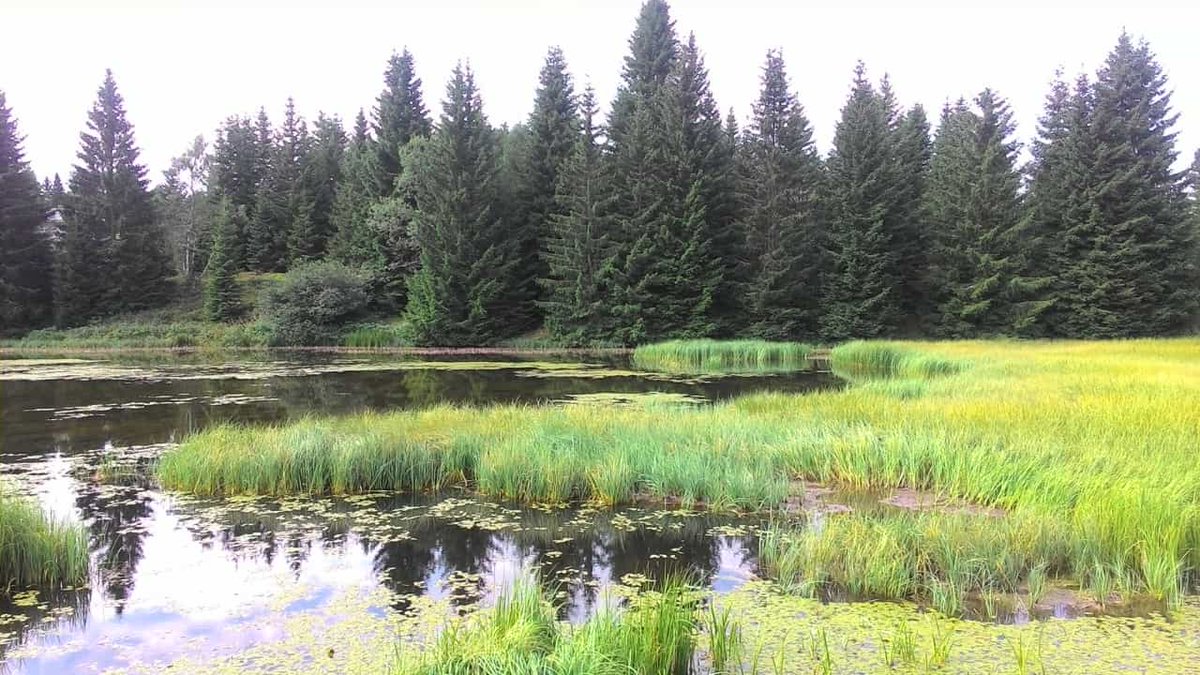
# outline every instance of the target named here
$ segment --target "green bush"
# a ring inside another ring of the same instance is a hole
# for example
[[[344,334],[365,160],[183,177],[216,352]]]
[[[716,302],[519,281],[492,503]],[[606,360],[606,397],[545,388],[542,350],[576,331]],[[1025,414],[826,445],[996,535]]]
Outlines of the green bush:
[[[278,286],[270,289],[265,296],[264,316],[272,328],[274,343],[278,345],[308,345],[337,344],[341,326],[361,315],[367,305],[366,280],[362,272],[335,262],[318,262],[302,265],[289,271]]]

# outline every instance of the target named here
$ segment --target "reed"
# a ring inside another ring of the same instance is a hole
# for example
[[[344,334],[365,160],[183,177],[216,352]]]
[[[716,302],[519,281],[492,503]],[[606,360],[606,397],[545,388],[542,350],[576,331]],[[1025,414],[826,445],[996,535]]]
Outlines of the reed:
[[[431,490],[454,485],[522,501],[592,500],[607,504],[654,499],[723,508],[758,509],[782,504],[799,480],[870,489],[914,487],[1009,513],[979,526],[947,514],[877,524],[858,518],[832,519],[834,531],[847,531],[856,543],[840,552],[830,541],[806,540],[791,565],[797,585],[812,580],[905,598],[940,587],[950,599],[969,589],[1010,591],[1027,578],[1031,566],[1044,563],[1046,573],[1086,579],[1095,561],[1123,573],[1139,591],[1171,600],[1200,572],[1200,477],[1195,410],[1200,409],[1200,338],[1111,342],[1053,342],[853,343],[833,349],[835,368],[854,382],[848,389],[799,395],[762,393],[717,405],[689,408],[521,407],[445,408],[301,421],[278,428],[216,427],[193,436],[161,459],[158,475],[168,488],[208,494],[353,492],[380,489]],[[914,541],[922,547],[922,557],[892,553]]]
[[[625,675],[629,673],[660,673],[664,675],[685,675],[694,661],[699,634],[706,627],[697,618],[696,596],[680,579],[666,581],[660,590],[646,592],[632,599],[627,609],[603,609],[580,626],[571,627],[557,622],[554,609],[535,579],[521,578],[501,593],[494,607],[465,620],[450,622],[433,644],[421,652],[401,654],[392,672],[400,675]],[[717,617],[726,636],[723,648],[738,650],[738,655],[726,654],[728,661],[740,658],[740,643],[728,636],[740,634],[740,629],[730,616]]]
[[[350,348],[365,349],[378,349],[398,347],[408,347],[414,344],[408,325],[403,323],[397,324],[369,324],[354,326],[347,329],[342,340],[342,346]]]
[[[677,340],[640,346],[635,349],[632,356],[633,364],[640,368],[656,371],[689,374],[742,372],[749,373],[774,372],[804,370],[809,368],[808,359],[814,348],[808,344],[793,342],[776,342],[760,340],[745,340],[723,341],[707,339]]]
[[[82,526],[61,521],[48,515],[30,500],[14,495],[11,487],[0,484],[0,597],[13,589],[32,587],[56,587],[80,585],[87,582],[89,559],[86,535]]]

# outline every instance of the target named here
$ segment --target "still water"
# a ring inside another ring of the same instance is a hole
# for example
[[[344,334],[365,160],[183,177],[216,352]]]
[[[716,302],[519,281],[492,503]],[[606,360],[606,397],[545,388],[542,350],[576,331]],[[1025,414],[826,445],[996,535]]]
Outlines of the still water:
[[[626,405],[649,399],[660,405],[698,405],[760,390],[797,392],[837,386],[832,377],[808,374],[683,378],[635,372],[620,358],[518,360],[512,357],[422,358],[274,352],[267,356],[220,360],[210,356],[170,355],[0,361],[0,474],[60,516],[85,522],[92,552],[92,579],[87,588],[54,593],[18,593],[0,604],[0,673],[154,672],[180,660],[194,663],[252,650],[282,638],[288,617],[317,616],[331,632],[340,616],[352,611],[400,617],[417,603],[441,601],[458,611],[486,601],[510,578],[533,571],[559,596],[563,618],[580,621],[610,596],[604,590],[681,570],[720,593],[756,577],[756,519],[634,508],[600,512],[586,507],[532,508],[479,499],[468,494],[414,495],[374,494],[336,499],[200,499],[160,491],[147,471],[156,456],[190,431],[221,422],[269,423],[312,415],[499,402],[563,405]],[[118,465],[117,477],[100,481],[96,467]],[[346,597],[358,599],[354,610],[345,608]]]

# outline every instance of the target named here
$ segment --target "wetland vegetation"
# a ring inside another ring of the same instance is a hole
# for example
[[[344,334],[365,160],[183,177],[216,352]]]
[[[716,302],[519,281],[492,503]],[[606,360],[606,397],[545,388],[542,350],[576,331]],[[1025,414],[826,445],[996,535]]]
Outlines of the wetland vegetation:
[[[606,672],[672,658],[694,672],[962,672],[1080,670],[1092,662],[1164,672],[1195,657],[1197,533],[1194,409],[1200,404],[1200,341],[1183,339],[1112,342],[846,343],[828,357],[845,386],[808,372],[743,374],[646,372],[630,357],[398,356],[275,352],[232,362],[212,354],[1,361],[6,475],[45,506],[66,489],[91,561],[88,582],[76,591],[70,582],[14,584],[0,607],[0,657],[18,672],[141,667],[130,653],[91,644],[127,641],[122,625],[163,640],[164,660],[181,672],[278,668],[301,670],[317,656],[344,672]],[[201,620],[225,592],[204,599],[182,592],[182,573],[251,598],[216,629]],[[220,656],[214,663],[160,632],[177,624]],[[679,651],[644,648],[670,629]],[[243,640],[268,625],[273,636],[252,647]],[[303,635],[325,625],[320,651]],[[1135,654],[1124,648],[1133,638],[1147,646]],[[689,586],[663,593],[669,578]]]

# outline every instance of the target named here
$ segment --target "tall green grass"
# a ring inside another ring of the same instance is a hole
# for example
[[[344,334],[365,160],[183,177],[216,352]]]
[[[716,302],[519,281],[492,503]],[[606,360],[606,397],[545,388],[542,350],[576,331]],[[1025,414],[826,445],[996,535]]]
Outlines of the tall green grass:
[[[681,581],[670,581],[659,591],[648,592],[633,599],[627,609],[605,608],[582,625],[572,627],[557,622],[554,609],[535,580],[521,579],[500,594],[495,607],[462,622],[451,623],[428,649],[418,653],[402,653],[393,671],[398,675],[626,675],[633,673],[680,675],[690,672],[701,626],[696,617],[696,598]]]
[[[964,365],[950,359],[927,353],[921,350],[898,343],[855,341],[835,347],[831,352],[831,363],[834,373],[848,379],[893,378],[908,378],[922,380],[955,373]]]
[[[837,591],[858,598],[926,600],[950,616],[958,613],[967,594],[1014,593],[1029,580],[1036,582],[1047,573],[1068,574],[1079,552],[1068,531],[1057,521],[1044,522],[1032,515],[1012,515],[1005,517],[938,513],[874,515],[852,514],[831,518],[822,527],[791,530],[775,526],[760,539],[760,556],[767,574],[793,589]]]
[[[33,501],[14,495],[9,487],[0,484],[0,596],[12,589],[37,586],[56,587],[81,584],[87,581],[89,558],[86,535],[81,525],[61,522],[47,515]]]
[[[855,343],[834,349],[835,369],[864,376],[848,389],[804,395],[759,394],[704,408],[519,407],[450,408],[365,415],[264,428],[219,427],[197,434],[164,456],[158,470],[166,487],[207,494],[349,492],[377,489],[433,489],[458,484],[491,495],[526,501],[589,499],[611,504],[647,499],[680,498],[683,502],[754,509],[782,504],[797,479],[871,489],[910,487],[1008,511],[1014,532],[1005,540],[983,530],[956,543],[965,558],[1002,562],[1021,576],[1025,565],[1042,563],[1086,581],[1098,564],[1157,597],[1174,603],[1200,573],[1200,469],[1196,410],[1200,410],[1200,339],[1090,343],[1020,343],[986,342],[884,344]],[[909,557],[878,555],[874,570],[855,583],[887,595],[907,595],[919,580],[952,604],[959,595],[946,576],[923,580]],[[903,535],[893,550],[911,541],[917,524],[895,525],[875,534],[872,523],[851,519],[834,527],[860,528],[859,538],[882,546]],[[1066,543],[1038,556],[1021,554],[1019,566],[1000,560],[995,547],[1022,552],[1023,540],[1041,541],[1042,529]],[[838,583],[832,557],[822,579]]]
[[[375,349],[395,347],[406,347],[414,345],[409,327],[404,323],[396,324],[365,324],[351,327],[346,331],[342,341],[342,346],[352,348],[362,348]]]
[[[637,367],[649,370],[686,374],[720,372],[769,372],[803,370],[809,367],[807,358],[814,349],[811,345],[793,342],[775,342],[760,340],[719,341],[708,339],[677,340],[640,346],[633,351],[632,360]]]

